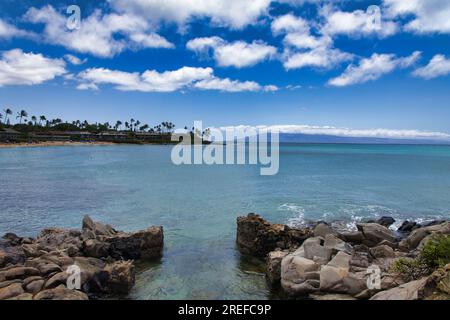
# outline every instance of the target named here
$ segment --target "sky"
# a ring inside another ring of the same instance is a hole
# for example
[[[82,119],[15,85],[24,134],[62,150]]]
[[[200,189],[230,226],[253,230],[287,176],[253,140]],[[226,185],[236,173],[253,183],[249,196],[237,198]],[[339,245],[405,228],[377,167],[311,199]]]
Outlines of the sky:
[[[172,121],[179,127],[190,126],[200,119],[205,127],[254,126],[276,127],[283,132],[328,134],[359,136],[450,139],[450,0],[345,0],[337,1],[315,0],[133,0],[79,1],[1,0],[0,8],[0,111],[7,107],[16,110],[25,109],[31,115],[45,115],[49,118],[111,122],[133,118],[153,126],[162,121]],[[76,20],[77,10],[66,13],[71,4],[80,8],[80,20]]]

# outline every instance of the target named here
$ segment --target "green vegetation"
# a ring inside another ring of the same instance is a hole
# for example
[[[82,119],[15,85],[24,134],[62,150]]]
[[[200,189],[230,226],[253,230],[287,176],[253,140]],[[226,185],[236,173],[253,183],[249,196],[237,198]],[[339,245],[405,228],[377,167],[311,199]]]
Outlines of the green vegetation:
[[[434,235],[425,245],[422,251],[421,256],[427,266],[432,267],[430,268],[442,267],[450,263],[450,235]]]
[[[450,235],[433,235],[425,244],[419,256],[415,259],[402,258],[395,261],[392,267],[392,271],[401,275],[405,280],[410,281],[419,279],[424,276],[431,274],[436,268],[445,266],[450,263]]]

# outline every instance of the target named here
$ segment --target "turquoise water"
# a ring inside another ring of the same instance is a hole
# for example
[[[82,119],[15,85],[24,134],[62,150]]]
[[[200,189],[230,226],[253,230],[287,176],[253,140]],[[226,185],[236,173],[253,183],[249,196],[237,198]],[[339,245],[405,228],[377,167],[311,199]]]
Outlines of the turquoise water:
[[[383,215],[390,215],[397,219],[431,220],[450,217],[450,146],[348,145],[319,145],[282,145],[280,152],[280,170],[277,176],[260,176],[258,166],[174,166],[170,160],[171,146],[90,146],[0,149],[0,233],[14,232],[20,235],[34,235],[43,227],[54,226],[79,228],[83,214],[89,214],[95,219],[112,224],[119,229],[134,231],[155,224],[164,226],[166,239],[164,255],[160,262],[141,266],[136,287],[129,297],[141,299],[222,299],[243,298],[266,299],[272,297],[266,286],[261,265],[251,259],[239,256],[234,243],[237,216],[255,212],[274,222],[297,224],[315,219],[356,221]]]

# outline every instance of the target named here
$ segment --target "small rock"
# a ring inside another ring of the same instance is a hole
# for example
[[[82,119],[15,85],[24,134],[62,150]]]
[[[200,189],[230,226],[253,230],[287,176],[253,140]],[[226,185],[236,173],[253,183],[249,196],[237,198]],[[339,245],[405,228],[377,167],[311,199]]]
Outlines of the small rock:
[[[410,221],[404,221],[397,231],[402,233],[407,234],[411,232],[416,229],[420,228],[422,226],[416,222]]]
[[[386,245],[380,245],[376,247],[370,248],[370,252],[373,257],[377,259],[380,258],[395,258],[395,254],[394,250],[390,247]]]
[[[395,219],[391,217],[384,216],[382,217],[375,222],[377,223],[387,228],[388,228],[397,221]]]
[[[69,274],[66,272],[59,272],[47,280],[44,287],[45,289],[49,289],[54,288],[62,284],[66,284]]]
[[[30,293],[25,293],[21,294],[12,298],[7,299],[9,300],[33,300],[33,295]]]
[[[0,300],[4,300],[9,299],[22,294],[24,293],[24,291],[22,287],[22,284],[18,283],[15,283],[0,289]]]
[[[314,237],[321,237],[325,238],[325,236],[329,234],[335,235],[338,233],[332,229],[328,224],[324,223],[319,223],[314,229],[313,234],[314,232]]]
[[[362,243],[364,239],[364,236],[362,232],[358,231],[353,231],[355,232],[344,232],[339,235],[344,239],[344,241],[352,243]]]
[[[70,290],[63,286],[59,286],[59,287],[52,289],[48,289],[40,292],[34,296],[34,300],[88,300],[88,296],[84,293],[80,291],[76,290]]]
[[[39,280],[33,281],[24,286],[26,291],[30,293],[34,294],[38,293],[42,289],[45,282],[43,279]]]
[[[31,276],[35,276],[40,274],[39,270],[35,268],[29,267],[16,267],[10,269],[5,272],[5,278],[8,279],[15,279],[19,278],[22,279]]]

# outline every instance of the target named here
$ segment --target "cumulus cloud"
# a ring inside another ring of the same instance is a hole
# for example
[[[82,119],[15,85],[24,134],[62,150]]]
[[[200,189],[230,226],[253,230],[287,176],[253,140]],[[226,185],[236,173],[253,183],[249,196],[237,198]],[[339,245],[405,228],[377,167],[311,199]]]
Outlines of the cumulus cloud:
[[[260,130],[275,131],[282,133],[298,134],[317,135],[325,135],[342,137],[379,138],[402,139],[422,139],[441,140],[450,141],[450,134],[439,132],[412,130],[407,130],[385,129],[381,128],[373,129],[361,129],[343,128],[331,126],[320,126],[298,125],[273,125],[269,126],[265,125],[255,126],[249,126],[242,125],[238,126],[221,127],[220,130],[248,130],[250,133],[256,129]]]
[[[40,84],[46,81],[51,80],[66,73],[64,60],[58,59],[45,58],[42,54],[25,53],[19,48],[4,52],[1,56],[0,63],[0,87],[10,85],[33,85]]]
[[[354,56],[338,49],[334,49],[327,47],[319,47],[308,51],[300,52],[293,53],[289,51],[285,54],[284,67],[288,70],[293,69],[297,69],[307,67],[311,67],[328,69],[336,66],[345,61],[351,60]]]
[[[241,29],[248,25],[257,21],[260,16],[267,14],[271,0],[200,0],[190,1],[168,0],[108,0],[114,9],[122,12],[144,17],[151,23],[155,25],[164,22],[174,23],[183,26],[195,18],[208,18],[213,25],[230,27],[236,29]]]
[[[434,32],[445,33],[450,33],[450,2],[446,0],[383,0],[383,5],[387,14],[392,17],[406,18],[408,22],[406,24],[404,28],[409,31],[420,33],[430,33]],[[408,19],[411,14],[414,18]]]
[[[430,79],[442,76],[450,75],[450,59],[448,59],[443,55],[438,54],[434,56],[426,66],[416,69],[413,73],[413,75],[426,79]]]
[[[45,41],[52,44],[61,45],[67,48],[78,52],[90,54],[101,57],[111,57],[130,47],[137,46],[157,48],[171,48],[174,46],[163,38],[150,31],[148,23],[142,18],[130,15],[121,15],[113,13],[104,15],[100,10],[96,10],[81,23],[80,28],[76,30],[67,30],[66,25],[67,17],[56,11],[52,6],[48,5],[40,9],[34,8],[29,9],[24,18],[29,22],[37,24],[45,24],[43,35]]]
[[[260,62],[274,57],[277,51],[276,48],[260,41],[256,41],[249,43],[242,41],[237,41],[230,43],[219,37],[210,37],[206,38],[197,38],[189,41],[186,46],[189,49],[201,55],[205,55],[212,49],[214,58],[217,64],[222,67],[228,67],[230,66],[240,68],[252,66]]]
[[[13,25],[1,19],[0,20],[0,39],[10,39],[16,37],[32,37],[33,35],[32,33],[19,29]]]
[[[271,28],[274,35],[284,34],[283,42],[285,47],[281,59],[286,70],[308,67],[327,69],[334,67],[345,61],[351,60],[353,56],[350,54],[333,47],[333,41],[331,37],[327,35],[322,35],[316,36],[311,33],[310,23],[302,18],[289,14],[277,17],[272,23]]]
[[[360,61],[358,65],[351,65],[347,67],[343,74],[328,81],[329,85],[340,87],[363,83],[375,80],[386,74],[387,74],[399,68],[405,68],[410,66],[416,62],[421,56],[421,52],[416,51],[411,55],[407,57],[398,58],[393,54],[374,54],[369,58],[365,58]]]
[[[323,33],[331,35],[337,35],[341,34],[357,36],[366,35],[377,35],[381,37],[384,37],[392,35],[396,33],[398,28],[395,22],[383,19],[382,18],[381,10],[375,6],[371,6],[367,11],[357,10],[350,12],[338,11],[334,11],[328,7],[325,7],[329,9],[322,10],[322,14],[325,18],[326,22],[322,29]]]
[[[304,19],[300,17],[295,16],[290,13],[289,14],[283,15],[275,18],[271,25],[272,32],[275,34],[286,33],[296,32],[305,33],[309,33],[310,26],[308,22]]]
[[[93,68],[85,70],[78,75],[78,78],[81,83],[78,85],[78,89],[86,90],[91,89],[97,90],[99,85],[106,84],[113,85],[117,90],[124,91],[157,92],[172,92],[183,89],[192,88],[207,90],[216,90],[228,92],[257,91],[274,91],[276,86],[262,86],[255,82],[249,81],[242,82],[237,80],[223,79],[214,76],[213,68],[205,68],[183,67],[177,70],[161,72],[153,70],[148,70],[143,73],[118,71],[102,68]]]

